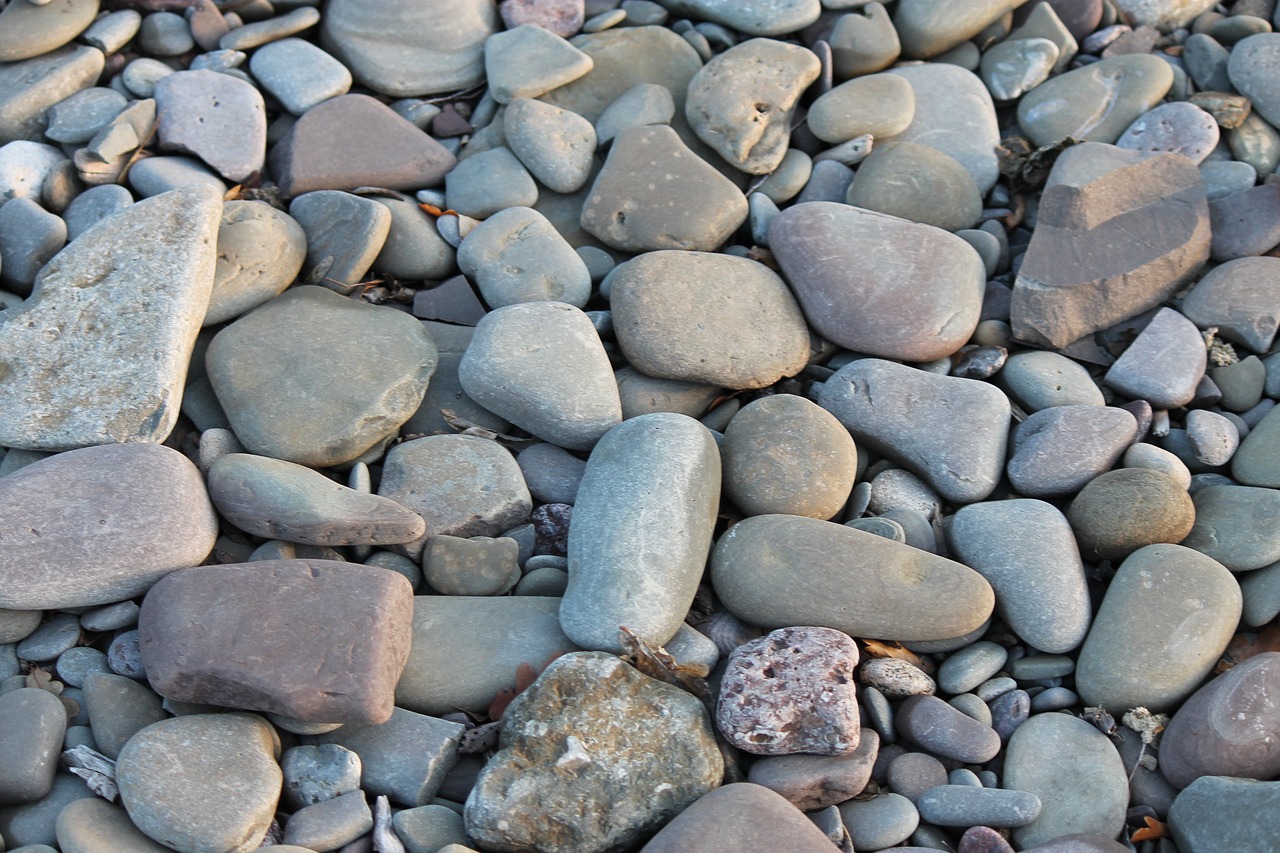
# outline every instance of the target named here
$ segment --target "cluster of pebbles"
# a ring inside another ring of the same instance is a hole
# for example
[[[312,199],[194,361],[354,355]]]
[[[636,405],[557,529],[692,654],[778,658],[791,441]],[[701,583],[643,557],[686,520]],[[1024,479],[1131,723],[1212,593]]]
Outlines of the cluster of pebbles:
[[[1280,839],[1280,359],[1280,32],[1273,0],[604,0],[8,0],[0,16],[0,849],[37,853],[302,851],[614,853],[935,850],[963,853],[1265,853]]]

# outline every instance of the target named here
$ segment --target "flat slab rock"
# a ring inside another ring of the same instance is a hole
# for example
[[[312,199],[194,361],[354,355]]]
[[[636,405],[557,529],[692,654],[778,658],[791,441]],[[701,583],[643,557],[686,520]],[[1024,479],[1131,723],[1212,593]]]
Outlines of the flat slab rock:
[[[139,614],[139,640],[148,680],[156,691],[170,699],[270,712],[309,722],[354,722],[370,724],[384,723],[393,714],[395,685],[407,661],[411,639],[412,587],[402,575],[385,569],[321,560],[281,560],[201,567],[173,573],[149,591]]]

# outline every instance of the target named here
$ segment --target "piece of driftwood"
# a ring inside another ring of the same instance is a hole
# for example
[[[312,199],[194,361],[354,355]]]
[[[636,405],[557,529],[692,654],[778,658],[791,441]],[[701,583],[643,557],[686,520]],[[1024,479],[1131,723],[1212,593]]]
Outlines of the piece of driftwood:
[[[62,759],[69,767],[71,772],[83,779],[88,787],[98,795],[111,802],[115,802],[118,798],[119,794],[115,779],[116,762],[84,745],[78,745],[62,753]]]

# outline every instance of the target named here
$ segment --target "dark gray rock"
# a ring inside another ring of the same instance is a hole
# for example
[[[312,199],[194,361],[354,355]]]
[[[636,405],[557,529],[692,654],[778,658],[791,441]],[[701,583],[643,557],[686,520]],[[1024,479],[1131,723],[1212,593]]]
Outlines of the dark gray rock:
[[[1010,482],[1019,493],[1031,497],[1059,496],[1074,492],[1113,466],[1137,437],[1137,421],[1130,412],[1115,407],[1079,406],[1058,406],[1036,412],[1014,430],[1007,469]]]
[[[965,763],[986,763],[999,752],[1001,743],[999,735],[989,726],[975,720],[936,696],[920,695],[907,698],[899,707],[895,716],[895,725],[899,734],[935,755]]]
[[[1041,813],[1041,803],[1036,795],[1025,791],[947,784],[924,791],[915,803],[923,820],[937,826],[971,827],[977,825],[996,827],[1024,826],[1034,821]]]
[[[1195,524],[1181,544],[1209,556],[1234,572],[1248,571],[1265,567],[1280,560],[1280,492],[1267,488],[1222,485],[1198,489],[1193,497],[1195,509]]]
[[[1179,850],[1189,853],[1208,853],[1228,849],[1242,853],[1266,853],[1274,846],[1276,809],[1280,799],[1280,782],[1205,776],[1195,781],[1179,794],[1169,812],[1169,827]]]
[[[393,802],[410,807],[428,804],[436,795],[445,777],[458,761],[457,747],[465,727],[461,724],[396,708],[388,721],[375,725],[349,723],[334,730],[315,735],[314,742],[320,744],[337,744],[357,754],[361,765],[360,787],[371,796],[386,796]],[[414,743],[414,749],[406,750],[405,743]]]

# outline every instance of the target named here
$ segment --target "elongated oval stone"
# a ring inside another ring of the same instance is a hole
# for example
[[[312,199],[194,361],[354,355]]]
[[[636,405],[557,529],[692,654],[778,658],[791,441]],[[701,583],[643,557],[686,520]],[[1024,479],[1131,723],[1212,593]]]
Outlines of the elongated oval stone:
[[[992,613],[995,598],[990,585],[979,574],[959,563],[871,534],[826,521],[787,515],[766,515],[749,518],[730,528],[715,546],[711,558],[711,580],[720,599],[735,616],[751,624],[771,628],[800,625],[831,627],[857,637],[905,641],[930,641],[958,637],[978,628]]]
[[[619,628],[624,626],[652,645],[664,645],[678,630],[696,592],[711,543],[721,490],[721,461],[712,433],[692,418],[674,413],[656,413],[629,419],[605,434],[591,454],[578,493],[568,537],[568,583],[559,614],[564,633],[582,648],[618,652],[623,650]]]
[[[1023,131],[1038,146],[1051,145],[1067,137],[1082,141],[1114,143],[1135,119],[1158,104],[1173,84],[1174,77],[1171,65],[1152,55],[1134,54],[1111,57],[1058,76],[1037,87],[1023,97],[1018,106],[1018,122]]]

